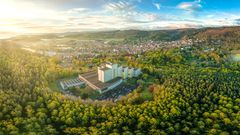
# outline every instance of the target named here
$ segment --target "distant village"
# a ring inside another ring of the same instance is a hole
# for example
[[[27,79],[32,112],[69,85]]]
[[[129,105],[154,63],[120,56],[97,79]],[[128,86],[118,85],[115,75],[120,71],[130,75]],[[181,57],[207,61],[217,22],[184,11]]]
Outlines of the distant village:
[[[68,41],[59,39],[53,40],[42,39],[41,41],[35,42],[32,44],[27,43],[27,42],[22,45],[24,45],[22,49],[41,54],[47,56],[56,56],[60,57],[62,62],[63,62],[62,66],[66,67],[70,65],[71,65],[73,58],[77,58],[80,60],[85,60],[90,58],[97,57],[100,55],[104,54],[121,55],[119,54],[131,55],[140,54],[144,52],[156,50],[162,48],[180,47],[189,46],[203,42],[203,41],[197,39],[195,40],[190,39],[186,40],[168,41],[151,41],[153,40],[139,42],[137,43],[128,43],[117,45],[113,45],[109,42],[111,41],[99,40],[66,40]],[[36,46],[36,50],[32,49]],[[48,48],[47,50],[45,49]]]

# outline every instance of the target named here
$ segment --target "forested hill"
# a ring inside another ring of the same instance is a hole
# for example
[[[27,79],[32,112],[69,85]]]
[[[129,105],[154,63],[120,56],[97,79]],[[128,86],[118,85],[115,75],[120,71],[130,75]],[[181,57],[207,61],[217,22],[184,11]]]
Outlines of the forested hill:
[[[48,88],[49,82],[57,76],[65,72],[51,60],[4,44],[0,45],[0,135],[16,135],[23,134],[38,135],[58,134],[81,135],[85,134],[104,135],[143,135],[147,134],[174,135],[202,135],[206,134],[213,135],[240,135],[240,82],[240,63],[227,62],[227,56],[221,48],[211,52],[205,52],[193,47],[190,51],[186,50],[179,51],[178,49],[160,50],[146,53],[141,57],[132,57],[132,59],[121,57],[124,61],[128,61],[129,65],[135,65],[143,70],[144,74],[140,77],[139,82],[140,86],[130,94],[118,102],[114,104],[107,102],[95,102],[95,104],[87,104],[80,99],[57,92]],[[144,101],[141,95],[145,95],[143,91],[152,93],[152,99]],[[228,46],[228,49],[238,49],[234,46]]]
[[[189,34],[185,36],[187,37],[184,38],[189,38],[205,40],[234,40],[239,41],[240,39],[240,27],[222,27],[220,28],[207,28],[196,30],[194,34],[193,35]]]
[[[197,39],[205,41],[208,40],[218,40],[227,41],[225,40],[239,41],[240,39],[240,27],[223,27],[219,28],[212,28],[192,29],[184,29],[172,30],[168,30],[148,31],[135,31],[135,35],[129,36],[126,38],[124,39],[127,40],[145,40],[164,41],[168,41],[186,39]]]
[[[210,39],[213,40],[218,39],[223,40],[227,39],[232,40],[239,40],[240,38],[240,27],[223,27],[219,28],[212,28],[192,29],[188,29],[166,30],[147,31],[135,30],[119,30],[113,31],[91,32],[70,32],[68,33],[50,34],[35,35],[29,36],[20,36],[13,38],[16,39],[23,39],[21,38],[35,40],[46,38],[50,39],[53,38],[67,38],[78,39],[91,40],[95,40],[100,39],[98,40],[113,39],[120,39],[126,41],[145,41],[149,40],[158,41],[168,41],[186,39],[193,39],[206,40]]]

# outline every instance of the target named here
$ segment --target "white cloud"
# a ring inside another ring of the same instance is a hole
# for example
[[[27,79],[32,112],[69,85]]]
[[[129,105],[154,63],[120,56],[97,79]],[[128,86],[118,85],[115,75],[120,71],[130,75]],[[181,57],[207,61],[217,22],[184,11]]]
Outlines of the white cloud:
[[[240,17],[240,13],[231,13],[227,12],[213,11],[215,12],[211,11],[212,12],[207,11],[203,11],[202,16],[198,18],[202,21],[202,24],[206,26],[213,26],[211,27],[219,26],[217,27],[222,26],[233,26],[238,25],[238,20]]]
[[[134,4],[134,0],[133,2],[119,1],[120,2],[110,3],[105,6],[106,11],[112,15],[115,16],[123,18],[130,23],[137,23],[135,22],[141,23],[145,23],[155,21],[160,19],[160,15],[155,13],[147,12],[143,12],[136,8]]]
[[[138,14],[137,13],[135,9],[135,5],[134,7],[133,3],[125,1],[120,1],[118,2],[110,3],[106,4],[105,9],[110,12],[116,15],[125,16],[134,15]]]
[[[239,19],[235,19],[234,21],[236,25],[240,25],[240,17]]]
[[[81,13],[89,11],[91,9],[85,8],[74,8],[70,9],[66,12],[72,14],[77,13]]]
[[[109,0],[7,0],[9,1],[13,1],[17,3],[27,2],[30,3],[36,3],[37,5],[49,8],[54,8],[63,7],[74,8],[78,7],[83,8],[93,8],[100,7],[105,4],[109,2]]]
[[[201,0],[197,0],[193,2],[184,2],[180,3],[177,7],[180,9],[187,10],[188,11],[192,11],[190,12],[194,11],[198,11],[201,10],[202,6],[201,4]]]
[[[160,19],[160,16],[158,14],[148,13],[149,14],[144,14],[144,15],[146,18],[146,20],[151,21],[156,21]]]
[[[161,7],[161,4],[159,3],[153,3],[154,7],[155,6],[159,11]]]

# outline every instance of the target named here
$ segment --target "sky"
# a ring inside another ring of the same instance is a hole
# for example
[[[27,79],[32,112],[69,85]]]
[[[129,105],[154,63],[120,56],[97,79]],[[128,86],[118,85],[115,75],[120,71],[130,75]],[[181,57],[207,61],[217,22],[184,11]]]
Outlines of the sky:
[[[0,0],[0,36],[17,34],[30,33],[53,33],[70,32],[93,31],[124,30],[130,29],[149,30],[174,29],[185,28],[219,27],[222,26],[236,26],[240,25],[240,0]]]

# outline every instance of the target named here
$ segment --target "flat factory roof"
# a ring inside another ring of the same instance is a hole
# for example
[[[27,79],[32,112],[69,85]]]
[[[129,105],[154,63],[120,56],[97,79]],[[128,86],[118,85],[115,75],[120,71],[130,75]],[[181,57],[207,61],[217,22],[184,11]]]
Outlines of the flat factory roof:
[[[104,68],[100,68],[100,70],[105,71],[111,69],[107,67],[102,67]]]
[[[110,86],[121,79],[120,77],[118,78],[116,78],[108,82],[104,83],[98,80],[98,73],[95,71],[91,71],[93,72],[89,72],[82,74],[80,74],[81,77],[85,79],[85,80],[83,80],[80,78],[81,80],[85,82],[85,81],[86,80],[90,83],[95,86],[99,88],[99,89],[103,89]]]

